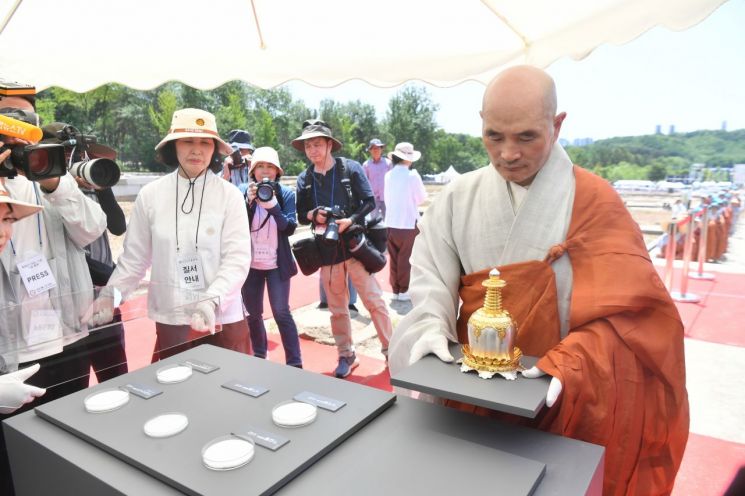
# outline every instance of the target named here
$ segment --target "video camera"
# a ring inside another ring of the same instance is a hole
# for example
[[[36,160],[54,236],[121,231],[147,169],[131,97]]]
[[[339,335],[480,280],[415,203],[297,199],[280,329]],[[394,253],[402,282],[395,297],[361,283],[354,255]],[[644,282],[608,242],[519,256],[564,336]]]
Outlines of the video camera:
[[[0,164],[0,177],[14,177],[20,169],[29,180],[36,181],[63,176],[68,170],[73,176],[77,176],[98,188],[108,188],[116,184],[120,177],[120,169],[114,160],[116,153],[113,149],[98,143],[95,136],[82,134],[73,126],[62,123],[53,123],[42,128],[44,138],[39,144],[27,145],[18,144],[2,146],[1,152],[11,148],[11,155],[4,163]],[[0,108],[0,117],[5,122],[36,125],[39,117],[33,112],[9,108]],[[0,127],[0,134],[10,134]],[[14,137],[26,138],[15,133]]]
[[[34,181],[61,176],[66,173],[64,148],[60,145],[41,142],[43,143],[28,145],[19,144],[3,145],[0,149],[0,153],[11,150],[10,156],[0,166],[0,177],[15,177],[20,169],[28,179]],[[0,121],[4,124],[0,128],[0,135],[23,139],[27,141],[37,140],[42,136],[41,129],[37,128],[38,116],[33,112],[10,108],[0,108]],[[0,138],[5,143],[5,139]]]

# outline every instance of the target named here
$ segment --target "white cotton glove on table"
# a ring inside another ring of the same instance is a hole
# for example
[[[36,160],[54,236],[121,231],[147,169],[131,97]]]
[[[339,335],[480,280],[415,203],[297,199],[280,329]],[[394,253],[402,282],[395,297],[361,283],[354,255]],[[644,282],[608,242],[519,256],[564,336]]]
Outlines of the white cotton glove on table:
[[[210,332],[210,334],[215,334],[215,323],[216,319],[215,310],[215,304],[211,301],[203,301],[196,304],[192,312],[191,319],[191,327],[194,331],[201,332]]]
[[[409,365],[412,365],[426,355],[431,353],[436,355],[439,359],[445,362],[453,362],[454,358],[449,351],[448,340],[446,336],[439,332],[430,330],[422,334],[414,344],[411,349],[409,360]]]
[[[563,388],[561,381],[557,377],[552,377],[546,396],[546,406],[550,408],[553,406],[561,393]],[[527,378],[539,378],[547,374],[538,367],[534,366],[529,369],[522,371],[522,375]]]
[[[0,414],[9,414],[26,404],[43,395],[46,391],[45,389],[25,384],[23,382],[36,373],[40,368],[40,364],[36,364],[30,367],[0,376]]]

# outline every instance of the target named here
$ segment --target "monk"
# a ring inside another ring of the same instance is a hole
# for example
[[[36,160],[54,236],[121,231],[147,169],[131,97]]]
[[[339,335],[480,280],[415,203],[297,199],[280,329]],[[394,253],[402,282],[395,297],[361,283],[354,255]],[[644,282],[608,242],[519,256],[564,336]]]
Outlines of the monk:
[[[689,420],[683,344],[683,327],[678,312],[650,260],[639,229],[613,188],[604,180],[573,164],[557,140],[566,113],[557,113],[555,82],[543,70],[521,65],[502,72],[487,86],[482,105],[483,141],[492,164],[462,176],[442,190],[423,217],[411,260],[413,309],[396,327],[390,345],[389,365],[392,374],[432,352],[444,361],[452,361],[447,342],[467,342],[466,323],[469,315],[483,304],[484,288],[480,285],[492,267],[498,267],[508,286],[503,291],[503,303],[517,321],[519,329],[516,345],[526,354],[540,357],[537,366],[524,372],[525,377],[552,376],[545,407],[529,426],[605,446],[604,495],[637,495],[670,494],[687,440]],[[470,410],[485,414],[484,409],[471,406]]]

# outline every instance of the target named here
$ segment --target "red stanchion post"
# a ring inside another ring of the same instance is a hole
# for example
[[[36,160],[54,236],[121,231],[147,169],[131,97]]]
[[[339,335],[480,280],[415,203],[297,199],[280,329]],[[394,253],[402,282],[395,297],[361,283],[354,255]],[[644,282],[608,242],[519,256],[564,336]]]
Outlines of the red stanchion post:
[[[701,280],[712,280],[715,278],[713,274],[704,272],[704,264],[706,260],[706,255],[708,232],[708,226],[709,210],[708,206],[704,206],[702,214],[700,217],[700,229],[699,242],[697,271],[689,275],[689,278]]]
[[[681,228],[687,226],[685,237],[684,246],[683,263],[680,287],[680,291],[675,291],[670,293],[674,301],[696,303],[700,301],[700,297],[695,294],[687,292],[689,272],[689,264],[691,260],[692,252],[693,235],[694,225],[694,215],[689,213],[687,218],[677,226]]]
[[[665,285],[668,291],[672,291],[673,283],[674,262],[676,245],[676,223],[671,221],[668,226],[667,233],[668,237],[666,247],[666,260],[664,278]]]

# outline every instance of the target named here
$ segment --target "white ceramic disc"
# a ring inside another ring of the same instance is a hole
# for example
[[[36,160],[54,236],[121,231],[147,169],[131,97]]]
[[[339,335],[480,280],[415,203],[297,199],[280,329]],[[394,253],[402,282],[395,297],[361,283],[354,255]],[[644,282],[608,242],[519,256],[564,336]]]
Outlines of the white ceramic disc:
[[[202,452],[203,462],[208,468],[215,470],[228,470],[241,467],[249,462],[254,457],[254,444],[246,440],[232,437],[213,441],[208,444]]]
[[[317,410],[316,406],[307,403],[291,401],[279,405],[273,409],[272,416],[274,423],[280,426],[287,427],[294,427],[303,426],[312,423],[315,419],[317,415]]]
[[[188,425],[188,419],[185,414],[177,413],[167,413],[155,417],[147,421],[144,425],[144,431],[146,435],[156,438],[163,438],[175,435],[183,431]]]
[[[84,400],[84,404],[87,411],[93,413],[101,413],[115,410],[123,406],[129,402],[130,396],[128,391],[117,389],[108,389],[88,395]]]
[[[189,378],[192,374],[192,368],[185,365],[173,365],[161,368],[157,370],[156,374],[158,382],[163,383],[177,383],[182,382]]]

